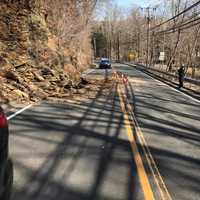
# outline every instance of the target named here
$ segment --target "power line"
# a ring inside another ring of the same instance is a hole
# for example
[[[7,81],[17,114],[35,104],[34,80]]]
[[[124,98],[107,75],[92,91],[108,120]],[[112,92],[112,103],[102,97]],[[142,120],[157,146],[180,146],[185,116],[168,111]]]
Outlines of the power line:
[[[193,27],[199,24],[200,24],[200,21],[197,22],[198,23],[192,24],[190,25],[182,28],[179,30],[185,30],[189,28]],[[200,18],[198,18],[199,20],[200,20]]]
[[[183,28],[178,29],[181,31],[186,30],[192,27],[196,26],[200,24],[200,21],[196,22],[198,23],[192,24]],[[164,34],[170,34],[176,32],[177,32],[177,30],[175,31],[167,32]]]
[[[151,31],[169,22],[175,19],[186,12],[187,12],[193,8],[199,5],[200,4],[200,0],[198,1],[187,8],[185,9],[181,12],[169,19],[151,28]]]
[[[192,20],[185,23],[182,23],[177,26],[174,26],[165,30],[157,32],[158,33],[166,33],[171,32],[169,31],[176,32],[174,31],[178,29],[183,30],[188,28],[186,27],[190,27],[195,26],[199,24],[199,21],[198,23],[194,23],[195,22],[200,20],[200,17],[197,18]],[[191,26],[186,26],[189,25]],[[193,22],[194,24],[192,24]]]

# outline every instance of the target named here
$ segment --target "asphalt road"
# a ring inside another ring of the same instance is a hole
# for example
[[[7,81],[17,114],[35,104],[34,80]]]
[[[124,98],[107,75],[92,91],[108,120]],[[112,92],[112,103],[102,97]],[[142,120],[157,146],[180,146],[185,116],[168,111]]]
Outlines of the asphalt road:
[[[131,67],[116,63],[112,68],[127,75],[130,81],[125,85],[113,80],[110,88],[101,87],[95,97],[89,100],[71,101],[64,103],[52,103],[46,102],[28,109],[10,120],[10,153],[14,163],[15,170],[13,200],[67,200],[139,200],[148,199],[200,200],[200,194],[200,118],[200,103],[199,103],[138,71]],[[111,75],[111,71],[95,69],[89,73],[90,78],[101,77],[104,82]],[[134,110],[135,116],[132,115],[130,107]],[[152,192],[153,198],[148,197]]]

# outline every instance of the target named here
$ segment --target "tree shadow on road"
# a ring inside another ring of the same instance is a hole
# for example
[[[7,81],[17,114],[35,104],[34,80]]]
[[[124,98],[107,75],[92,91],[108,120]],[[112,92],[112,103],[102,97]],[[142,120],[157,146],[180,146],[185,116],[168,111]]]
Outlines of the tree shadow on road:
[[[194,196],[199,194],[199,189],[200,178],[199,174],[200,158],[198,153],[200,145],[200,128],[199,124],[200,118],[200,108],[196,102],[188,102],[175,93],[177,92],[170,90],[165,97],[163,85],[159,90],[159,92],[155,92],[155,87],[151,85],[147,85],[140,91],[135,92],[134,85],[129,82],[125,87],[126,93],[127,96],[134,109],[134,113],[139,125],[142,130],[147,141],[148,147],[154,158],[160,171],[163,176],[168,188],[170,189],[172,196],[176,196],[177,199],[188,199],[188,197],[184,191],[191,192]]]
[[[116,95],[116,87],[115,83],[105,94],[104,87],[104,83],[94,99],[89,102],[85,102],[61,104],[46,103],[25,112],[14,119],[11,123],[11,143],[13,144],[12,155],[14,162],[16,177],[13,196],[13,200],[30,200],[34,199],[43,200],[47,199],[52,200],[59,198],[59,200],[96,200],[100,199],[105,200],[133,200],[137,196],[135,188],[137,177],[132,154],[129,143],[124,135],[123,128],[123,116],[120,110],[118,97]],[[113,189],[117,190],[114,193]]]

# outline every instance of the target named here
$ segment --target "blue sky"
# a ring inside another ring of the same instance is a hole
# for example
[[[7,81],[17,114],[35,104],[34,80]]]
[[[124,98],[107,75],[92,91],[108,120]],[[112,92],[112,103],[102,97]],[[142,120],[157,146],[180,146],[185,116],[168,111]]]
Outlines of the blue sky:
[[[140,7],[146,7],[150,5],[151,6],[156,4],[164,0],[112,0],[111,2],[118,5],[120,7],[124,10],[128,11],[127,12],[127,13],[131,10],[128,8],[132,8],[133,6]],[[104,18],[104,14],[102,14],[102,9],[99,13],[99,11],[97,11],[96,16],[97,19],[102,19]]]
[[[115,0],[116,3],[121,7],[128,7],[132,5],[144,6],[148,6],[150,2],[149,0]]]

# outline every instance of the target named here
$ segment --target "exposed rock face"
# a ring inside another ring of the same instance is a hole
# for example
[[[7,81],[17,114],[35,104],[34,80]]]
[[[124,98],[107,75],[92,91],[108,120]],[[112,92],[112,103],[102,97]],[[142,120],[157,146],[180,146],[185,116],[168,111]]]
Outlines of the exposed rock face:
[[[16,66],[28,61],[35,56],[37,51],[35,48],[37,46],[38,50],[41,46],[41,45],[47,43],[48,37],[48,31],[45,26],[45,23],[42,22],[43,18],[40,16],[39,9],[36,11],[35,7],[29,8],[34,5],[32,1],[5,1],[0,3],[0,55],[2,62],[0,64],[8,65],[12,66]],[[33,2],[36,3],[36,1]]]
[[[62,48],[62,52],[58,47],[56,43],[57,38],[49,29],[46,22],[47,18],[47,14],[42,6],[41,0],[2,0],[0,3],[0,101],[5,100],[28,99],[34,100],[38,99],[42,99],[53,94],[66,92],[66,88],[70,88],[80,83],[80,69],[78,65],[77,58],[78,57],[73,50],[70,53]]]

